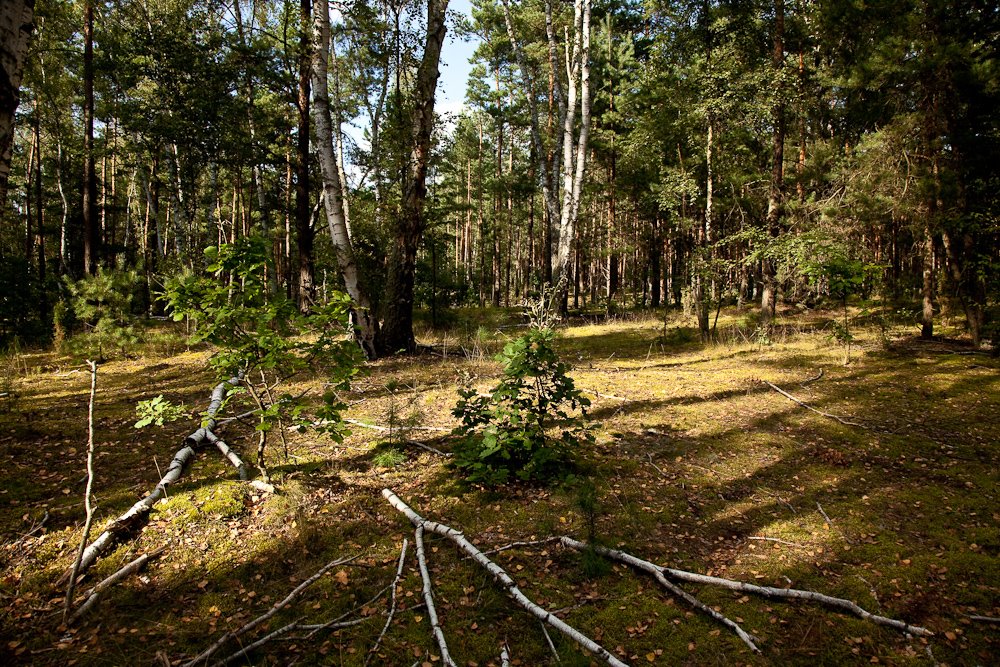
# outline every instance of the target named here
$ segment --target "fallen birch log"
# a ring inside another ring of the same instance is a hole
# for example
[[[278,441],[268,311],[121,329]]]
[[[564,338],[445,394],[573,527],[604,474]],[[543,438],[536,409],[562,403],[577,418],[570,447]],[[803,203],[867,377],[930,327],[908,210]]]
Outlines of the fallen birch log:
[[[103,532],[83,551],[76,569],[76,576],[81,576],[88,570],[102,553],[144,523],[153,507],[161,499],[165,497],[167,487],[176,482],[195,453],[195,449],[206,440],[214,442],[219,440],[211,431],[215,424],[215,417],[225,397],[226,387],[238,384],[243,379],[241,374],[217,385],[213,390],[206,414],[207,418],[202,426],[184,440],[183,447],[176,452],[168,468],[152,491],[107,526]],[[60,585],[71,577],[73,570],[69,570],[59,580]],[[242,463],[236,455],[232,453],[238,463],[226,455],[231,462],[239,468]]]
[[[160,555],[167,547],[161,547],[155,551],[141,555],[130,562],[97,584],[86,593],[84,601],[80,604],[68,620],[67,624],[72,625],[95,606],[102,594],[120,581],[142,569],[147,563]]]
[[[804,402],[772,383],[765,380],[762,382],[767,385],[772,389],[799,405],[815,413],[828,418],[833,419],[845,425],[866,429],[869,428],[862,424],[844,419],[836,415],[822,411]]]
[[[503,586],[518,605],[543,622],[548,624],[597,656],[606,663],[615,667],[623,667],[627,665],[597,643],[532,601],[522,592],[506,571],[487,557],[460,532],[446,525],[424,519],[389,489],[383,489],[382,494],[391,505],[406,516],[414,525],[447,538],[451,540],[491,574],[495,580]]]
[[[580,551],[584,551],[591,548],[597,553],[619,561],[637,569],[642,570],[652,575],[660,584],[674,595],[680,598],[696,609],[704,613],[731,630],[752,650],[756,653],[762,653],[755,643],[756,637],[748,633],[738,624],[714,609],[706,605],[689,593],[667,580],[663,573],[663,569],[651,562],[640,559],[625,552],[594,545],[590,545],[564,536],[559,541],[565,546]]]
[[[415,529],[415,548],[422,581],[422,592],[427,609],[433,635],[441,653],[441,661],[447,667],[458,667],[450,655],[434,604],[431,579],[426,561],[423,537],[425,528],[423,523],[417,523]]]
[[[657,571],[669,578],[690,583],[718,586],[739,592],[755,594],[774,599],[790,599],[810,601],[849,613],[868,621],[918,636],[933,636],[932,632],[923,627],[911,625],[901,621],[870,613],[851,601],[810,591],[763,586],[659,566],[622,552],[598,546],[592,546],[596,552],[622,561],[649,572]],[[564,536],[561,541],[568,547],[576,549],[587,548],[588,545]]]

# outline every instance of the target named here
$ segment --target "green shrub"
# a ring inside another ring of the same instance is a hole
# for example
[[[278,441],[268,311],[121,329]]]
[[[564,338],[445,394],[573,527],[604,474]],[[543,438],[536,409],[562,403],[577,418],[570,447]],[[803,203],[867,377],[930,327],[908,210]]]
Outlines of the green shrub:
[[[571,412],[579,408],[583,417],[589,402],[575,387],[573,380],[567,374],[568,366],[560,361],[553,347],[554,333],[550,328],[532,330],[507,344],[496,358],[504,364],[503,378],[489,395],[481,395],[469,388],[460,390],[461,399],[452,413],[463,421],[457,432],[464,436],[456,451],[453,465],[460,470],[468,481],[488,485],[504,484],[514,478],[525,481],[548,481],[564,475],[572,461],[572,451],[582,440],[593,441],[593,435]],[[555,438],[546,433],[550,427],[559,431]]]

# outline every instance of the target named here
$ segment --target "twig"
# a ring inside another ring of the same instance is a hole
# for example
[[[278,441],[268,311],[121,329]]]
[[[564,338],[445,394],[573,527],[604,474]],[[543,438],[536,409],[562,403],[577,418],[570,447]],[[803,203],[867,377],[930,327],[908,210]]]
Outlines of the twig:
[[[78,550],[68,582],[62,620],[67,623],[73,604],[73,598],[77,577],[81,570],[81,566],[93,521],[93,510],[91,502],[94,473],[94,407],[96,391],[97,371],[97,362],[86,360],[91,372],[91,382],[88,415],[87,481],[84,500],[86,516],[85,523]]]
[[[556,662],[561,662],[561,659],[547,630],[544,623],[540,621],[540,625],[544,636],[550,649],[555,657]]]
[[[968,614],[965,616],[971,620],[985,623],[996,624],[1000,624],[1000,618],[980,615],[970,615]]]
[[[815,413],[825,417],[833,419],[845,425],[853,426],[865,429],[869,428],[854,421],[846,420],[836,415],[819,410],[798,399],[782,389],[768,381],[762,381],[772,389],[801,406]]]
[[[647,456],[649,460],[650,465],[664,477],[668,477],[664,471],[658,466],[653,462],[652,454],[647,452]]]
[[[580,390],[601,398],[605,398],[622,402],[628,402],[632,399],[625,398],[610,394],[604,394],[593,390],[585,389]]]
[[[832,527],[833,523],[829,516],[825,512],[819,502],[817,500],[816,505],[818,510],[824,519],[827,525]]]
[[[800,383],[800,387],[801,386],[805,387],[806,385],[819,380],[823,377],[824,373],[824,369],[821,368],[817,375],[804,381]]]
[[[428,616],[432,627],[432,631],[441,653],[442,663],[449,667],[455,667],[455,663],[450,655],[444,635],[440,625],[433,599],[433,594],[430,575],[427,567],[423,541],[424,527],[423,523],[416,523],[415,538],[416,552],[423,585],[423,595],[428,611]]]
[[[406,439],[405,443],[443,457],[450,457],[453,455],[449,452],[445,452],[427,444],[416,440]]]
[[[366,423],[362,421],[354,419],[343,419],[344,422],[365,428],[382,432],[399,431],[399,428],[393,429],[388,427]],[[437,427],[408,426],[405,430],[440,432],[451,433],[453,429]]]
[[[397,601],[397,587],[402,574],[408,545],[408,541],[404,538],[402,545],[396,574],[391,586],[391,599],[390,606],[386,622],[375,643],[365,659],[365,665],[367,665],[372,657],[377,651],[392,622],[395,613]]]
[[[221,661],[218,664],[225,666],[241,658],[246,658],[251,652],[273,639],[289,632],[297,628],[301,618],[277,629],[268,634],[256,641],[242,648]]]
[[[565,536],[561,538],[562,545],[581,551],[592,549],[597,553],[614,559],[651,574],[663,587],[696,609],[706,614],[721,624],[729,628],[755,653],[761,652],[754,642],[756,638],[743,630],[741,626],[700,601],[692,595],[666,579],[664,575],[664,569],[648,561],[643,560],[622,551],[607,548],[596,545],[589,545]]]
[[[487,557],[458,531],[446,525],[426,520],[418,514],[389,489],[383,489],[382,494],[392,506],[401,512],[415,525],[448,538],[469,555],[492,575],[494,579],[504,587],[517,604],[539,619],[555,628],[613,667],[626,667],[626,663],[621,661],[607,650],[532,601],[520,591],[516,583],[505,570]]]
[[[510,543],[506,545],[489,550],[480,552],[484,555],[491,555],[520,547],[537,546],[558,541],[559,537],[551,537],[542,540],[526,541],[519,541]],[[464,558],[469,558],[472,556],[467,556]]]
[[[139,556],[97,584],[87,592],[86,598],[68,619],[67,624],[70,625],[74,623],[96,605],[97,601],[105,591],[126,577],[140,570],[146,563],[160,555],[167,547],[161,547],[155,551]]]
[[[236,630],[227,632],[220,638],[196,657],[184,664],[184,667],[193,667],[199,663],[206,662],[221,648],[229,641],[245,634],[270,619],[329,570],[334,567],[356,559],[357,555],[352,557],[332,560],[290,592],[284,599],[277,603],[269,610]]]
[[[776,538],[757,536],[747,536],[745,539],[755,541],[766,541],[801,548],[810,548],[806,545],[792,542]]]
[[[501,667],[510,667],[510,658],[509,647],[506,641],[505,641],[500,654]]]

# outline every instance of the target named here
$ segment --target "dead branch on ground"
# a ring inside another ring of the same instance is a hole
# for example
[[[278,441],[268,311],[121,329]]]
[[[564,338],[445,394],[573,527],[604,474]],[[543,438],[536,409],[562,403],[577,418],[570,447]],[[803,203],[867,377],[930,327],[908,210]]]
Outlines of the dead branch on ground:
[[[107,549],[144,524],[154,505],[165,496],[167,487],[176,482],[195,453],[195,448],[207,441],[216,444],[226,457],[240,472],[241,480],[246,474],[246,466],[237,455],[220,441],[213,433],[216,423],[215,417],[223,403],[226,387],[238,384],[241,380],[241,374],[217,385],[212,392],[206,418],[201,427],[185,438],[182,448],[177,451],[166,471],[152,491],[107,526],[103,532],[88,546],[84,549],[78,559],[78,566],[66,572],[59,580],[58,585],[69,579],[74,581],[88,570]]]
[[[761,381],[772,389],[801,406],[815,413],[828,418],[833,419],[845,425],[852,426],[864,429],[869,429],[862,424],[844,419],[836,415],[822,411],[804,402],[790,394],[774,384],[765,380]]]
[[[274,616],[291,602],[306,589],[317,581],[328,571],[334,567],[351,561],[358,557],[357,555],[352,557],[336,559],[328,563],[294,589],[283,599],[272,606],[268,611],[237,629],[226,633],[196,657],[184,664],[184,667],[193,667],[198,664],[205,663],[227,643],[249,632]]]
[[[613,667],[623,667],[627,665],[597,643],[529,599],[518,587],[516,583],[506,571],[482,553],[479,549],[466,539],[462,533],[446,525],[424,519],[389,489],[384,489],[382,494],[391,505],[405,515],[420,531],[427,530],[448,538],[488,571],[498,583],[502,585],[510,596],[517,604],[537,618],[553,627]]]
[[[88,415],[87,475],[87,479],[84,499],[86,516],[85,523],[78,550],[68,581],[63,613],[63,621],[67,623],[73,603],[73,599],[75,587],[93,522],[93,509],[91,501],[94,475],[94,408],[96,392],[97,370],[97,362],[87,360],[86,364],[90,367],[91,382],[89,398]]]
[[[153,552],[142,554],[97,584],[86,593],[84,602],[80,604],[66,623],[72,625],[95,606],[102,594],[117,583],[130,575],[139,571],[150,561],[159,556],[167,547],[161,547]]]

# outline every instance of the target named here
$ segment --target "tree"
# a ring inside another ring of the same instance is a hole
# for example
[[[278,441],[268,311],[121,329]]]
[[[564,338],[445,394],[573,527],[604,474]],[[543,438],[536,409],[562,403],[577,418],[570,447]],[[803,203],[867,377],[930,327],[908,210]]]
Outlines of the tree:
[[[428,0],[423,55],[418,68],[409,108],[409,159],[403,182],[400,212],[396,222],[389,256],[388,275],[383,303],[384,318],[378,347],[380,354],[391,354],[400,350],[410,352],[416,349],[413,327],[414,283],[417,251],[425,228],[424,208],[427,197],[426,181],[431,152],[431,138],[435,121],[434,112],[435,93],[439,74],[439,63],[446,30],[445,18],[449,0]]]
[[[5,207],[13,144],[14,114],[20,101],[19,92],[33,24],[35,0],[10,0],[4,2],[0,10],[0,207]]]

